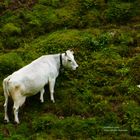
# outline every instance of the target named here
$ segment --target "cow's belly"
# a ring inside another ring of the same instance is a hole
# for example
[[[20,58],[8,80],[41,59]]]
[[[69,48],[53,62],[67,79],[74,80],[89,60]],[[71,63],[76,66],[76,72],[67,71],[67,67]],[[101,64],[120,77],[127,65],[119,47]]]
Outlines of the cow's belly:
[[[36,94],[41,91],[48,82],[48,80],[49,78],[43,75],[44,76],[39,76],[36,74],[37,75],[32,76],[34,75],[25,75],[21,77],[19,75],[18,79],[16,75],[16,77],[14,76],[11,77],[10,82],[12,83],[13,87],[19,86],[20,87],[20,91],[18,91],[22,93],[20,94],[27,96],[31,96]]]
[[[10,81],[15,84],[13,85],[21,86],[21,94],[27,96],[31,96],[36,94],[41,91],[51,78],[56,78],[58,74],[56,69],[54,67],[52,72],[50,69],[47,69],[48,67],[47,68],[42,66],[43,67],[39,66],[41,67],[38,66],[33,69],[31,66],[31,68],[26,67],[18,71],[13,73],[11,76]]]
[[[25,82],[24,84],[23,91],[23,95],[30,96],[34,95],[41,91],[48,82],[48,80],[44,79],[40,79],[36,80],[32,80],[30,82],[30,80]]]
[[[36,94],[41,91],[40,87],[39,89],[35,89],[26,91],[27,92],[22,92],[23,97],[24,96],[28,96],[26,97],[32,96]]]

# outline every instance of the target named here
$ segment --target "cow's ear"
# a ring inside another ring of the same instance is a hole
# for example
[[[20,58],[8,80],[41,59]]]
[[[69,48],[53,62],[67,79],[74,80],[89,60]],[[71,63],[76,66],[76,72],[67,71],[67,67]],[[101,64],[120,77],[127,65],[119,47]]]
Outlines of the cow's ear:
[[[74,53],[73,49],[68,50],[73,54],[74,54]]]
[[[72,54],[74,54],[74,52],[75,51],[71,50]]]

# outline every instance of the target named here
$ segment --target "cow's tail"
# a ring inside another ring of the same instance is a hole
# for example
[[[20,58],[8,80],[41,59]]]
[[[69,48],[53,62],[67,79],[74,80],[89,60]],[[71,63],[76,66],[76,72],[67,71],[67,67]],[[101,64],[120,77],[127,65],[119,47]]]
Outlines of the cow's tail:
[[[7,114],[8,108],[8,96],[10,95],[9,88],[9,83],[8,85],[10,78],[10,76],[9,76],[3,80],[3,87],[5,99],[4,108],[5,115],[4,120],[7,124],[9,121],[8,112]]]
[[[6,97],[10,96],[9,90],[9,86],[8,83],[10,79],[10,76],[9,76],[3,80],[3,84],[4,96]]]

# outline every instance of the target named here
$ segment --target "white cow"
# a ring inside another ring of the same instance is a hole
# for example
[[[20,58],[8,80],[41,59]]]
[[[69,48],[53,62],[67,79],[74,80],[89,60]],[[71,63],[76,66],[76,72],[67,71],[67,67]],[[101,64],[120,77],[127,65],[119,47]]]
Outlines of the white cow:
[[[60,69],[62,66],[71,68],[73,70],[77,70],[75,69],[79,66],[78,65],[74,59],[73,52],[74,51],[68,50],[65,53],[59,54],[48,55],[44,55],[39,58],[35,60],[31,63],[20,69],[9,76],[3,80],[3,85],[5,100],[4,107],[5,115],[4,120],[7,122],[9,122],[9,118],[7,112],[8,100],[8,96],[11,96],[14,102],[13,108],[14,114],[14,119],[16,123],[19,123],[18,113],[19,107],[21,107],[25,101],[26,99],[26,97],[34,95],[40,92],[40,98],[41,102],[44,102],[43,96],[44,92],[44,87],[48,82],[52,101],[55,102],[53,94],[54,92],[54,88],[56,79],[59,74]]]

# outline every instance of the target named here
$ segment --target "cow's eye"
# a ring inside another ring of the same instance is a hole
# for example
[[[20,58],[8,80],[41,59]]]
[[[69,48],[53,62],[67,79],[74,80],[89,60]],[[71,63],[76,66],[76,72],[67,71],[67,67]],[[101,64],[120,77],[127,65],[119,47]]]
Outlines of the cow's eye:
[[[71,62],[70,58],[69,60],[68,58],[68,62]]]

